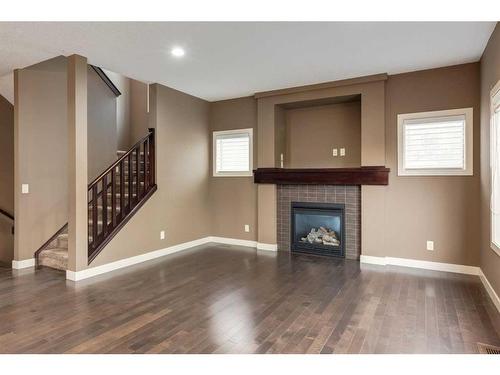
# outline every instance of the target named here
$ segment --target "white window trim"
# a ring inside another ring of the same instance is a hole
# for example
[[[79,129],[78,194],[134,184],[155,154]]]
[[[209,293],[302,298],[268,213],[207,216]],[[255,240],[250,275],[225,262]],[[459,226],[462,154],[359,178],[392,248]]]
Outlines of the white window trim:
[[[491,193],[493,190],[493,170],[494,146],[495,138],[491,135],[495,133],[494,132],[494,117],[495,111],[500,105],[500,82],[499,80],[490,92],[490,185]],[[495,222],[492,208],[491,195],[490,193],[490,247],[496,254],[500,256],[500,244],[494,244],[493,237]]]
[[[246,177],[253,176],[253,128],[246,128],[242,129],[237,129],[221,131],[214,131],[212,135],[212,159],[213,177]],[[223,135],[226,134],[249,134],[249,171],[223,172],[216,172],[216,139],[218,135]]]
[[[462,108],[458,109],[402,114],[397,115],[398,130],[398,176],[434,176],[473,175],[473,108]],[[439,117],[455,116],[464,114],[466,127],[465,132],[465,149],[464,151],[465,157],[464,163],[465,169],[460,169],[451,168],[447,169],[440,168],[430,169],[408,169],[404,168],[404,134],[403,127],[404,121],[409,120]]]

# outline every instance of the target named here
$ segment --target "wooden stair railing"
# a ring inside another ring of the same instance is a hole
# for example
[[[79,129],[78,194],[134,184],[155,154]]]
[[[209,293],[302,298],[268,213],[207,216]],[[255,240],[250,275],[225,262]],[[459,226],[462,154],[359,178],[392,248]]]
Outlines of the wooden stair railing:
[[[12,215],[8,212],[0,208],[0,214],[1,214],[14,222],[14,216]],[[11,229],[11,233],[14,234],[14,225],[12,225]]]
[[[95,179],[88,187],[88,265],[91,262],[157,189],[155,177],[155,131],[150,127],[148,135],[141,139],[108,168]]]

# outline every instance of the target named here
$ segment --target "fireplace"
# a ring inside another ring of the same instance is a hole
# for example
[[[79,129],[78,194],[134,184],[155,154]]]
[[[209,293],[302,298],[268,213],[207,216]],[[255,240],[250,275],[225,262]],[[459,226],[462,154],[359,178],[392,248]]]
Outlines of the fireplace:
[[[291,202],[291,227],[290,236],[291,251],[319,255],[341,257],[345,257],[345,245],[344,204],[308,202]]]

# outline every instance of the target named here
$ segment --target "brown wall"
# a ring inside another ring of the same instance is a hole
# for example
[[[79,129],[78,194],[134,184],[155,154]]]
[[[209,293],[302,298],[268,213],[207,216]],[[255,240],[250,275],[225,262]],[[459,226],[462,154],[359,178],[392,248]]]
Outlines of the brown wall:
[[[138,140],[146,135],[148,126],[147,99],[147,94],[148,86],[145,82],[138,81],[108,70],[104,71],[121,93],[116,99],[116,120],[117,146],[119,150],[125,151],[135,144]]]
[[[490,249],[490,177],[491,179],[490,167],[490,91],[500,79],[500,27],[498,23],[484,51],[481,61],[481,184],[480,188],[481,206],[481,255],[480,264],[483,272],[495,290],[498,295],[500,295],[500,256]]]
[[[142,82],[130,79],[130,126],[129,147],[130,147],[147,134],[148,124],[147,101],[147,97],[148,85]]]
[[[378,217],[380,234],[385,233],[383,245],[364,255],[385,256],[406,258],[478,266],[479,262],[479,211],[477,198],[479,194],[479,63],[468,64],[390,76],[387,82],[386,91],[386,164],[391,170],[388,187],[384,188],[385,209]],[[474,113],[474,176],[397,177],[397,114],[473,107]],[[426,240],[434,240],[435,251],[426,251]],[[363,233],[363,237],[377,237],[376,232]]]
[[[329,101],[333,98],[361,96],[361,166],[385,165],[385,83],[388,76],[384,74],[374,76],[364,77],[356,79],[333,82],[306,87],[281,90],[263,95],[258,93],[257,108],[257,133],[258,167],[272,167],[279,166],[277,158],[278,150],[282,148],[282,142],[279,136],[280,132],[276,128],[281,123],[279,113],[276,108],[293,106],[300,102],[308,102]],[[257,202],[258,208],[258,242],[265,244],[276,244],[277,239],[276,216],[276,187],[272,185],[259,185]],[[381,197],[383,190],[379,187],[365,185],[362,189],[362,230],[373,233],[378,231],[377,222],[370,219],[374,213],[383,211],[383,201]],[[367,249],[380,247],[380,242],[376,240],[365,241],[362,236],[363,248]],[[368,195],[371,200],[364,200]]]
[[[384,136],[384,140],[375,142],[386,146],[382,157],[377,147],[370,148],[369,136],[363,140],[369,149],[364,159],[367,164],[374,160],[373,164],[386,160],[384,164],[391,168],[389,186],[363,189],[363,241],[372,245],[363,247],[363,255],[386,256],[471,265],[479,265],[479,210],[476,197],[479,193],[479,63],[390,76],[382,85],[377,81],[368,88],[341,88],[341,95],[355,91],[367,90],[372,96],[372,106],[360,112],[368,129],[377,128]],[[250,177],[212,177],[211,152],[211,131],[251,127],[257,130],[257,101],[253,98],[242,98],[210,103],[156,84],[152,90],[153,100],[151,120],[158,128],[158,191],[153,197],[112,241],[106,250],[101,253],[92,266],[158,249],[210,235],[258,241],[258,217],[265,217],[265,222],[273,222],[276,209],[273,204],[257,205],[259,188],[264,198],[273,194],[271,186],[256,186]],[[397,177],[397,114],[402,113],[448,109],[461,107],[474,107],[475,157],[474,176],[424,177]],[[430,252],[425,249],[426,240],[435,240],[435,252]],[[383,114],[368,115],[383,101]],[[263,133],[255,135],[254,148],[259,149]],[[159,232],[166,229],[167,238],[164,242],[159,239]],[[244,233],[244,224],[250,224],[250,233]],[[384,117],[383,126],[381,131],[379,124]],[[263,150],[262,155],[274,155]],[[385,98],[378,97],[385,92]]]
[[[280,168],[281,164],[281,155],[283,155],[283,164],[286,168],[286,158],[288,153],[287,146],[287,121],[286,110],[281,106],[275,106],[274,117],[275,133],[274,131],[275,143],[275,160],[274,165]]]
[[[374,245],[363,247],[365,255],[397,257],[471,265],[479,265],[478,235],[479,211],[476,198],[479,193],[479,66],[477,63],[390,76],[386,83],[385,130],[385,143],[384,164],[392,169],[389,186],[363,189],[364,218],[363,229],[363,240]],[[474,150],[475,162],[474,176],[426,177],[397,177],[397,114],[402,113],[448,109],[473,106],[475,126]],[[241,234],[242,220],[234,220],[234,212],[253,210],[246,200],[238,199],[239,204],[235,205],[233,200],[219,211],[217,207],[227,201],[227,193],[242,190],[245,185],[244,181],[221,181],[229,187],[220,187],[212,184],[213,207],[217,230],[214,235],[247,239]],[[216,122],[215,115],[224,119],[217,122],[228,124],[220,128],[234,128],[241,119],[251,120],[240,107],[243,99],[212,103],[212,128]],[[274,202],[262,204],[262,215],[267,221],[273,221]],[[426,240],[435,241],[435,248],[433,252],[426,250]],[[272,186],[258,186],[263,190],[272,190]],[[262,134],[258,134],[255,140],[263,142]],[[376,155],[376,146],[370,152]],[[232,226],[233,230],[221,230]],[[370,145],[366,138],[365,145]],[[267,154],[265,149],[260,154]]]
[[[15,89],[15,214],[16,221],[15,240],[15,260],[33,259],[34,252],[61,227],[68,221],[68,177],[67,86],[67,62],[65,57],[58,57],[16,72]],[[21,183],[29,183],[29,194],[21,194]]]
[[[88,135],[88,178],[90,183],[102,172],[117,159],[117,145],[118,141],[117,120],[117,99],[115,95],[101,78],[97,74],[89,65],[87,71],[88,96],[87,107],[88,113],[87,117]]]
[[[16,260],[32,258],[34,252],[63,225],[68,221],[68,162],[67,67],[67,58],[61,56],[20,70],[17,74],[16,129],[17,156],[16,173],[16,200]],[[89,183],[117,158],[117,101],[115,95],[89,65],[87,70],[88,179]],[[20,193],[22,183],[30,183],[30,193],[26,195]]]
[[[118,150],[128,150],[130,143],[130,79],[120,74],[108,70],[104,70],[105,73],[121,93],[116,99],[116,122],[117,144]]]
[[[210,226],[211,220],[209,198],[209,103],[205,101],[160,85],[151,85],[151,126],[156,126],[157,146],[157,178],[158,190],[152,197],[125,226],[90,266],[93,267],[117,260],[142,254],[147,252],[206,237],[211,235]],[[160,230],[166,230],[166,240],[160,240]]]
[[[13,215],[14,211],[14,121],[13,105],[6,99],[0,95],[0,208]],[[9,219],[0,214],[0,262],[9,262],[13,259],[14,249],[14,238],[11,232],[13,222]]]
[[[343,103],[286,110],[286,141],[285,168],[324,168],[357,167],[361,166],[361,102]],[[338,148],[338,157],[332,157],[332,148]],[[340,148],[346,148],[346,157],[340,157]]]
[[[210,192],[212,235],[216,236],[249,240],[256,240],[257,224],[257,189],[252,177],[212,177],[212,158],[210,158]],[[252,97],[246,97],[237,99],[215,102],[210,104],[210,131],[228,130],[244,128],[254,128],[254,166],[256,162],[256,100]],[[250,225],[250,232],[244,232],[244,224]],[[210,142],[210,153],[212,153],[212,142]]]

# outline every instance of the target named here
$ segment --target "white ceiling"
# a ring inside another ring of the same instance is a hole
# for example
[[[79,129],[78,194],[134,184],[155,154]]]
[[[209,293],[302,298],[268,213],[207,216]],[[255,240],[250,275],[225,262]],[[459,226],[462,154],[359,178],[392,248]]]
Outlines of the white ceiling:
[[[269,22],[226,23],[220,22],[203,23],[195,22],[121,23],[111,22],[77,23],[0,23],[0,92],[12,100],[12,70],[30,65],[58,55],[82,54],[88,58],[91,63],[145,82],[157,82],[210,101],[250,95],[256,92],[386,72],[391,74],[476,61],[479,60],[496,22],[381,23],[367,22],[291,22],[287,23]],[[173,45],[185,47],[186,55],[180,59],[173,58],[169,52]]]

